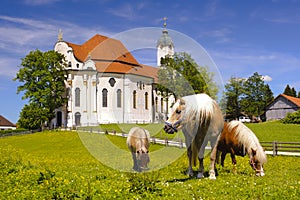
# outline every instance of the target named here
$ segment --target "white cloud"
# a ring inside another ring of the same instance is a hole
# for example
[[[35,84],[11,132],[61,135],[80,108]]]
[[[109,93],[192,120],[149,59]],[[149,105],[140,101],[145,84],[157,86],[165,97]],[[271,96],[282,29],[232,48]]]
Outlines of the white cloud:
[[[101,27],[89,27],[89,28],[81,26],[71,23],[62,21],[48,20],[39,20],[6,16],[0,14],[0,23],[3,21],[5,25],[0,27],[0,77],[6,76],[7,77],[14,77],[17,71],[17,67],[21,62],[21,58],[24,58],[30,51],[38,49],[45,51],[52,50],[55,43],[57,39],[58,30],[61,28],[63,32],[64,39],[71,42],[80,44],[84,42],[95,34],[98,33],[105,35],[112,35],[112,33],[106,30]]]
[[[272,77],[271,77],[267,75],[263,75],[262,77],[264,81],[269,82],[273,81],[272,80]]]
[[[136,16],[137,18],[136,11],[131,4],[125,4],[117,8],[107,9],[107,12],[111,14],[119,17],[124,18],[127,20],[133,20]]]

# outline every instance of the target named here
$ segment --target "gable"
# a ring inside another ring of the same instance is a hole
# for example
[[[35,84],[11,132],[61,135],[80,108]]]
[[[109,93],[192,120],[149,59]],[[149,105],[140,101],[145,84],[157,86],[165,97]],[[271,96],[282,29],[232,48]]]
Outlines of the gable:
[[[2,116],[0,114],[0,126],[15,127],[17,126]]]
[[[267,106],[266,110],[281,109],[299,109],[300,107],[300,99],[298,98],[287,96],[289,95],[279,94],[269,106]]]

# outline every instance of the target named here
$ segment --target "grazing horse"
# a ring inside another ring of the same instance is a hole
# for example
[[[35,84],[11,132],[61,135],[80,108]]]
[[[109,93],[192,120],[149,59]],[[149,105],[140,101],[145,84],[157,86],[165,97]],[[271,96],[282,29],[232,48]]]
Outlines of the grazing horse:
[[[134,127],[130,129],[127,139],[127,145],[132,154],[132,157],[134,165],[133,166],[133,170],[140,172],[147,169],[147,166],[150,161],[149,154],[148,156],[148,151],[150,144],[150,135],[148,131],[142,128],[138,127]]]
[[[221,151],[221,165],[224,166],[224,160],[227,153],[230,153],[233,165],[235,166],[236,162],[235,155],[242,156],[248,155],[250,159],[250,164],[252,168],[256,171],[256,176],[264,176],[263,164],[266,163],[267,159],[266,155],[263,149],[254,133],[246,126],[242,122],[236,121],[232,121],[224,124],[224,128],[220,136],[216,147],[218,151],[217,156],[218,158]]]
[[[198,94],[194,95],[186,96],[178,100],[173,106],[173,111],[170,115],[168,120],[165,123],[164,129],[166,133],[172,134],[177,131],[181,128],[185,137],[185,141],[187,149],[187,153],[189,161],[188,174],[189,176],[193,176],[193,172],[192,165],[196,166],[197,156],[199,161],[199,170],[197,178],[203,178],[204,169],[203,160],[204,154],[204,150],[205,146],[203,145],[204,141],[209,140],[216,141],[217,137],[221,132],[223,128],[223,116],[221,111],[217,103],[212,98],[205,94]],[[210,179],[216,179],[215,174],[215,160],[217,151],[215,150],[211,152]]]

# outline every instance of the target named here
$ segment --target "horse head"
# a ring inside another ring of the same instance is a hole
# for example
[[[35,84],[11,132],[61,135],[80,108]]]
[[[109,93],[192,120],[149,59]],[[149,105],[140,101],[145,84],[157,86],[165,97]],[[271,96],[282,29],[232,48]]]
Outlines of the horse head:
[[[136,151],[136,155],[137,163],[139,167],[141,170],[145,170],[148,169],[148,164],[150,161],[149,155],[148,154],[148,150],[142,148],[142,149]]]
[[[250,159],[249,163],[250,165],[253,169],[254,170],[255,170],[257,176],[264,176],[265,174],[263,169],[263,165],[259,160],[257,156],[257,150],[252,148],[251,147],[251,152]]]
[[[174,105],[173,107],[173,111],[170,115],[168,119],[165,123],[164,129],[168,134],[172,134],[182,128],[183,117],[184,117],[183,115],[185,107],[185,102],[183,99],[179,99]]]

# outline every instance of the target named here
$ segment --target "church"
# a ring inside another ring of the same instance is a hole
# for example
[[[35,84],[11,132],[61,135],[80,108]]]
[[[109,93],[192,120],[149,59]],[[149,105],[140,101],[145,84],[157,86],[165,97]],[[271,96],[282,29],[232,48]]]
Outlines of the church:
[[[120,41],[112,38],[97,34],[82,44],[76,44],[69,42],[63,40],[61,31],[58,36],[58,40],[54,46],[54,50],[64,55],[67,63],[66,69],[67,75],[65,82],[66,90],[66,94],[68,101],[66,105],[56,110],[56,116],[51,123],[52,127],[94,126],[105,123],[153,123],[160,122],[166,118],[169,109],[174,99],[172,98],[162,98],[157,91],[158,73],[161,57],[174,54],[174,44],[166,28],[166,22],[164,22],[164,28],[161,35],[156,44],[157,52],[157,67],[149,66],[139,63]]]

